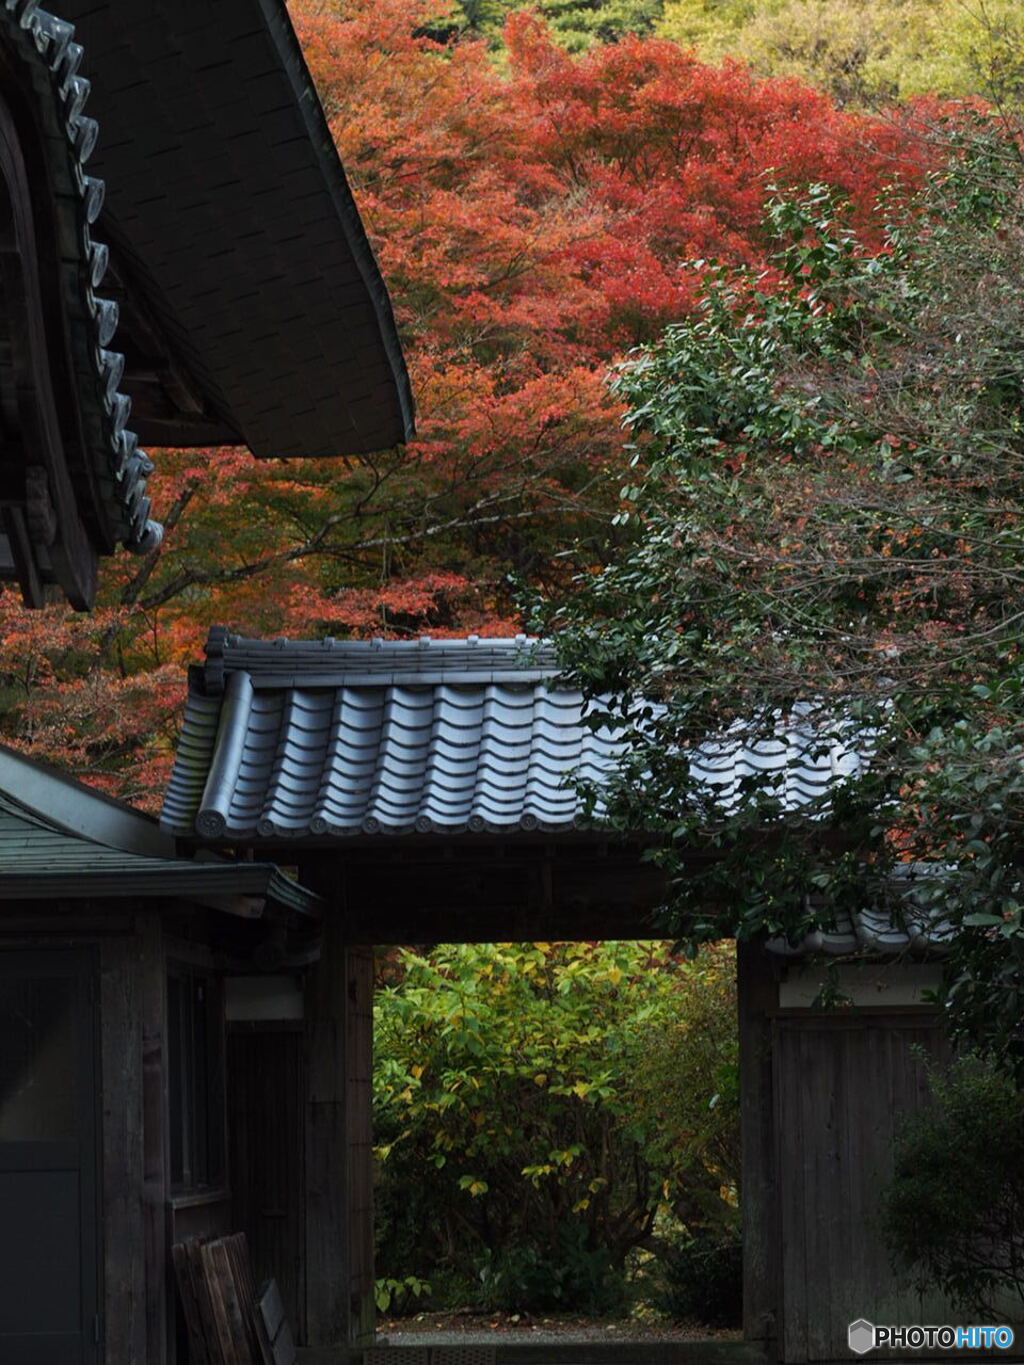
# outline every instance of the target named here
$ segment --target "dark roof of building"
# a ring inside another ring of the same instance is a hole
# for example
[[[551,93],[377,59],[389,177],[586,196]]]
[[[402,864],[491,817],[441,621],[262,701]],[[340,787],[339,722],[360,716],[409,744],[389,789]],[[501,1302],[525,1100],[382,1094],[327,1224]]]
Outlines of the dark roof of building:
[[[555,650],[529,638],[350,642],[247,639],[214,627],[207,642],[205,666],[191,670],[189,696],[174,769],[166,793],[160,828],[169,835],[215,843],[277,843],[294,839],[323,846],[342,838],[408,835],[567,833],[597,825],[602,808],[587,817],[575,781],[581,777],[599,784],[612,774],[624,749],[620,737],[586,722],[587,704],[579,690],[559,681]],[[797,711],[786,726],[755,742],[739,732],[697,746],[692,767],[728,808],[748,775],[768,772],[788,808],[816,802],[839,776],[853,772],[866,760],[841,734],[823,743],[810,717]],[[937,875],[934,867],[908,864],[886,890],[896,907],[837,912],[832,923],[793,942],[774,937],[766,947],[780,957],[936,955],[948,945],[950,927],[931,918],[921,891]]]
[[[154,827],[151,838],[144,816],[6,750],[0,748],[0,900],[99,899],[146,898],[183,901],[220,909],[240,898],[269,902],[280,910],[318,916],[323,908],[320,898],[281,873],[275,864],[175,857],[171,847],[166,857],[135,850],[166,840]],[[25,785],[27,804],[16,793]],[[46,813],[47,806],[55,810],[53,817]]]
[[[166,830],[215,839],[326,838],[353,834],[557,830],[573,829],[581,814],[580,798],[567,780],[573,772],[598,778],[608,767],[614,741],[584,724],[581,693],[551,686],[554,668],[550,653],[521,640],[381,642],[266,642],[246,640],[216,632],[210,636],[207,670],[194,673],[175,766],[165,799],[162,824]]]
[[[61,0],[61,18],[30,0],[7,0],[0,8],[0,115],[13,156],[5,215],[14,244],[19,286],[7,290],[0,328],[7,391],[19,393],[17,408],[5,403],[4,424],[20,441],[21,471],[8,459],[0,540],[0,576],[18,578],[27,602],[40,604],[46,582],[58,582],[74,606],[89,607],[94,596],[96,559],[121,543],[143,552],[160,542],[145,489],[151,465],[137,443],[179,446],[245,444],[261,457],[358,454],[400,443],[412,433],[412,399],[389,300],[282,0]]]
[[[74,835],[92,843],[134,854],[162,858],[175,858],[176,841],[162,831],[154,817],[79,781],[67,773],[4,745],[0,745],[0,793],[10,795],[26,813],[37,817],[54,829]]]
[[[553,649],[527,638],[350,642],[262,641],[233,636],[216,626],[208,639],[206,667],[191,673],[189,697],[174,770],[165,796],[162,827],[181,836],[231,841],[410,833],[570,831],[587,822],[576,781],[607,779],[623,750],[620,737],[587,722],[588,706],[579,690],[560,682]],[[843,745],[813,747],[797,726],[759,743],[711,742],[694,755],[694,769],[728,801],[748,772],[767,769],[776,773],[786,800],[797,806],[821,794],[855,759]]]
[[[319,914],[320,899],[284,875],[270,863],[237,863],[148,857],[105,847],[59,830],[21,808],[13,798],[0,794],[0,900],[43,899],[150,898],[218,905],[229,898],[241,896],[265,899],[284,909]]]
[[[59,0],[85,50],[81,71],[93,82],[88,108],[101,129],[90,169],[107,184],[102,219],[125,300],[126,390],[133,399],[135,426],[142,442],[169,445],[245,444],[260,456],[337,455],[380,450],[405,440],[412,430],[412,401],[391,306],[283,0]],[[179,388],[191,395],[193,405],[176,401]]]
[[[95,293],[107,270],[108,249],[94,239],[93,228],[103,203],[104,184],[85,170],[97,138],[96,121],[84,113],[90,84],[78,74],[83,49],[73,41],[73,27],[28,0],[10,0],[0,10],[0,76],[4,97],[0,110],[8,146],[7,191],[2,213],[9,238],[7,271],[10,276],[0,317],[5,389],[18,393],[18,404],[4,403],[3,420],[10,446],[5,467],[0,572],[19,577],[27,601],[39,603],[44,581],[58,581],[75,606],[89,606],[94,588],[95,554],[110,552],[119,540],[142,551],[158,541],[159,531],[150,521],[144,482],[150,466],[126,425],[130,404],[122,386],[124,358],[110,349],[117,325],[116,305]],[[19,440],[24,468],[19,479],[10,465]]]

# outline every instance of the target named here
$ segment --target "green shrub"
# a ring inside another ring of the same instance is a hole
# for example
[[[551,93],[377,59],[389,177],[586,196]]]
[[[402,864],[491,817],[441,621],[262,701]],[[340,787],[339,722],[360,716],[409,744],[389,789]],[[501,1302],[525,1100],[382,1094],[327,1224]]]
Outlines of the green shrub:
[[[677,1232],[726,1222],[735,1215],[737,1144],[735,1140],[735,967],[731,947],[712,948],[695,963],[673,954],[668,943],[576,943],[442,946],[423,953],[400,949],[383,964],[376,1003],[374,1105],[377,1175],[378,1274],[399,1282],[411,1274],[433,1285],[433,1302],[471,1302],[488,1309],[618,1311],[623,1301],[630,1251],[637,1247],[657,1248],[656,1222]]]
[[[654,1307],[675,1320],[691,1320],[713,1328],[739,1327],[742,1320],[742,1244],[737,1228],[703,1228],[660,1250],[653,1294]]]
[[[934,1285],[960,1310],[991,1317],[1015,1301],[1014,1318],[1024,1309],[1024,1096],[1010,1077],[989,1063],[968,1055],[956,1060],[944,1074],[930,1073],[934,1103],[907,1120],[897,1141],[893,1179],[883,1198],[883,1231],[895,1264],[912,1269],[922,1287]]]
[[[615,1266],[606,1247],[588,1247],[587,1229],[577,1221],[560,1226],[554,1246],[543,1246],[531,1241],[518,1242],[494,1251],[487,1249],[477,1269],[479,1287],[475,1297],[478,1306],[488,1311],[533,1312],[572,1310],[597,1316],[622,1312],[626,1302],[626,1284],[622,1266]]]

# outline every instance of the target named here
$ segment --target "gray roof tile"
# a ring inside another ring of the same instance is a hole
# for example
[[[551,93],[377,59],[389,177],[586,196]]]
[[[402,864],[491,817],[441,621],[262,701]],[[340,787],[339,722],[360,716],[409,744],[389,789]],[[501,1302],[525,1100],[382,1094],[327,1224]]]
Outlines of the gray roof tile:
[[[499,831],[572,829],[581,816],[579,797],[569,784],[574,771],[607,772],[619,747],[609,734],[596,733],[582,723],[583,700],[579,691],[552,687],[555,672],[552,652],[522,637],[514,640],[383,642],[296,642],[243,640],[212,631],[206,671],[194,674],[181,742],[164,806],[164,828],[215,839],[318,838],[367,833]]]
[[[781,937],[771,938],[766,945],[769,951],[781,957],[800,957],[812,954],[846,958],[860,954],[880,955],[941,955],[947,950],[953,932],[948,922],[934,919],[921,908],[905,903],[898,920],[887,910],[866,908],[858,911],[837,910],[830,924],[793,942]]]
[[[586,724],[581,692],[558,682],[553,650],[534,641],[484,639],[356,642],[264,641],[236,637],[215,626],[208,641],[206,668],[192,670],[185,721],[160,823],[171,834],[226,842],[304,839],[322,842],[359,835],[510,833],[537,830],[555,833],[579,828],[584,814],[573,778],[609,776],[621,754],[621,740]],[[824,743],[809,711],[764,740],[752,741],[739,730],[695,749],[692,766],[727,806],[739,798],[741,780],[752,772],[770,772],[790,809],[822,796],[838,776],[853,773],[864,760],[840,735]],[[796,943],[774,938],[767,947],[779,955],[941,952],[949,929],[931,922],[910,894],[897,923],[884,909],[837,915],[835,922]],[[902,874],[910,885],[934,874],[934,869],[907,867]]]
[[[244,639],[215,626],[208,641],[206,669],[194,670],[183,732],[163,811],[163,827],[180,835],[229,840],[316,838],[381,833],[555,831],[577,828],[584,814],[574,778],[598,780],[612,772],[623,741],[586,723],[584,699],[578,690],[559,683],[553,649],[528,638],[347,642]],[[786,803],[798,805],[823,793],[838,774],[853,771],[861,759],[839,740],[823,746],[798,718],[789,728],[757,744],[728,736],[695,751],[694,768],[727,804],[738,797],[743,776],[762,769],[775,773]]]

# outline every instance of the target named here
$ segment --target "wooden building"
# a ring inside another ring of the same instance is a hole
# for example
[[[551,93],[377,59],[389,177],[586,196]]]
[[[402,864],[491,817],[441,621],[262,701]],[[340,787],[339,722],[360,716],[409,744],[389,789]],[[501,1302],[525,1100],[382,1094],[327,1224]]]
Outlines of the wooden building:
[[[191,682],[189,710],[160,831],[147,818],[0,750],[0,1358],[11,1365],[166,1365],[177,1348],[167,1249],[187,1232],[245,1230],[260,1273],[277,1276],[299,1339],[326,1361],[371,1343],[373,1331],[370,1129],[372,943],[644,935],[664,889],[654,868],[583,820],[568,774],[605,770],[615,745],[581,723],[581,697],[553,684],[553,661],[526,641],[342,645],[243,641],[216,631]],[[149,555],[160,541],[146,491],[146,443],[204,448],[241,443],[262,456],[354,454],[390,446],[411,434],[412,404],[391,310],[282,0],[62,0],[59,17],[32,0],[3,0],[0,15],[0,571],[35,605],[57,590],[80,609],[92,604],[98,561],[119,545]],[[884,1268],[869,1216],[895,1113],[921,1099],[921,1079],[905,1045],[938,1038],[933,1017],[912,992],[916,965],[892,968],[901,989],[850,1014],[820,1016],[777,944],[744,951],[741,967],[748,1335],[784,1362],[843,1361],[846,1315],[924,1314]],[[815,790],[848,754],[798,761],[794,781]],[[897,960],[929,958],[933,944],[897,944]],[[790,740],[750,761],[791,764]]]
[[[305,997],[305,1084],[287,1090],[289,1145],[263,1151],[255,1124],[248,1123],[251,1190],[239,1215],[264,1275],[294,1264],[289,1306],[306,1342],[353,1349],[372,1342],[372,1215],[369,1117],[371,944],[650,936],[648,913],[665,895],[658,871],[585,820],[570,775],[602,776],[618,752],[614,738],[584,724],[581,694],[558,683],[551,651],[528,640],[357,642],[250,641],[213,629],[204,667],[193,669],[178,759],[166,794],[162,824],[184,850],[211,848],[288,862],[325,901],[322,957],[311,970]],[[923,1068],[913,1049],[942,1055],[941,1024],[923,994],[936,980],[943,939],[923,922],[897,927],[866,913],[793,947],[781,940],[741,947],[740,970],[746,1337],[767,1359],[799,1365],[852,1360],[846,1329],[858,1317],[885,1324],[956,1321],[948,1307],[893,1276],[875,1222],[878,1190],[891,1169],[894,1125],[927,1097]],[[838,747],[824,753],[794,732],[753,749],[710,747],[703,760],[712,779],[727,788],[753,767],[777,769],[794,802],[816,794],[855,758]],[[280,1037],[279,1081],[265,1070],[238,1090],[239,1115],[258,1112],[262,1096],[294,1074],[299,1043]],[[303,1216],[289,1229],[256,1213],[270,1202],[258,1188],[273,1168]],[[816,1008],[824,959],[837,964],[851,1008],[828,1012]]]
[[[226,1118],[234,1058],[228,1028],[241,1029],[248,1065],[258,1064],[262,1022],[301,1016],[297,975],[315,954],[323,903],[268,863],[182,859],[152,819],[5,749],[0,749],[0,1358],[7,1365],[148,1365],[174,1358],[175,1323],[168,1265],[168,1247],[189,1234],[227,1232],[233,1224]]]
[[[135,912],[135,924],[149,924],[149,982],[167,977],[162,1044],[146,1043],[140,1075],[161,1063],[172,1087],[174,964],[191,961],[180,945],[206,953],[225,1004],[226,1165],[207,1167],[204,1187],[175,1201],[173,1155],[170,1187],[163,1178],[163,1235],[166,1240],[189,1226],[246,1231],[259,1274],[279,1279],[299,1341],[320,1351],[309,1359],[340,1361],[373,1342],[371,1077],[372,944],[509,938],[642,937],[665,889],[638,849],[611,841],[584,820],[573,787],[565,784],[579,770],[599,776],[616,755],[612,739],[582,724],[582,697],[557,683],[550,654],[528,641],[262,642],[212,632],[205,666],[191,671],[190,696],[174,774],[167,790],[162,825],[181,857],[212,850],[258,861],[221,865],[223,878],[267,874],[267,859],[296,869],[307,912],[272,910],[255,924],[210,901]],[[878,1323],[949,1322],[952,1310],[892,1274],[876,1226],[877,1192],[891,1170],[891,1144],[900,1116],[926,1100],[925,1078],[915,1047],[940,1057],[945,1047],[939,1021],[924,993],[936,983],[943,937],[923,921],[897,927],[864,913],[794,946],[781,941],[744,945],[739,954],[746,1338],[765,1358],[795,1365],[855,1359],[847,1344],[847,1325],[861,1317]],[[839,962],[840,988],[853,1005],[831,1012],[817,1008],[824,959]],[[737,780],[748,761],[794,768],[788,739],[774,753],[734,757],[732,775],[716,758],[721,781]],[[797,785],[813,792],[837,756],[808,758]],[[157,1323],[166,1302],[155,1289],[150,1313]],[[230,1195],[210,1172],[230,1171]]]
[[[215,627],[208,642],[206,667],[193,669],[177,761],[166,795],[161,826],[187,851],[208,847],[282,860],[325,901],[321,955],[307,976],[303,1037],[278,1039],[280,1072],[252,1068],[252,1092],[243,1093],[246,1039],[240,1039],[236,1113],[249,1138],[247,1169],[251,1190],[241,1191],[237,1225],[247,1233],[258,1275],[276,1275],[288,1263],[286,1302],[301,1341],[313,1347],[358,1349],[372,1344],[374,1328],[371,1130],[373,945],[404,942],[629,936],[661,894],[657,873],[580,821],[579,801],[562,779],[582,764],[600,772],[612,743],[582,724],[580,694],[549,690],[553,659],[524,640],[342,643],[243,640]],[[284,1143],[255,1122],[269,1088],[280,1096]],[[284,1206],[300,1210],[289,1227],[262,1212]],[[281,1194],[275,1202],[266,1191],[273,1180]]]

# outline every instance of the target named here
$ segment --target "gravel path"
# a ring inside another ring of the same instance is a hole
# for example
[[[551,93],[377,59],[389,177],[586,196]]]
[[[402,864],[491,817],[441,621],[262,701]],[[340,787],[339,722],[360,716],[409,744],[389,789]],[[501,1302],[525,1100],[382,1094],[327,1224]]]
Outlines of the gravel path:
[[[412,1317],[379,1321],[377,1344],[396,1346],[496,1345],[563,1345],[605,1343],[626,1344],[653,1342],[680,1342],[700,1340],[741,1341],[740,1331],[712,1331],[704,1327],[680,1325],[665,1321],[641,1322],[630,1320],[596,1320],[550,1317],[512,1319],[507,1317],[461,1314],[419,1314]]]

